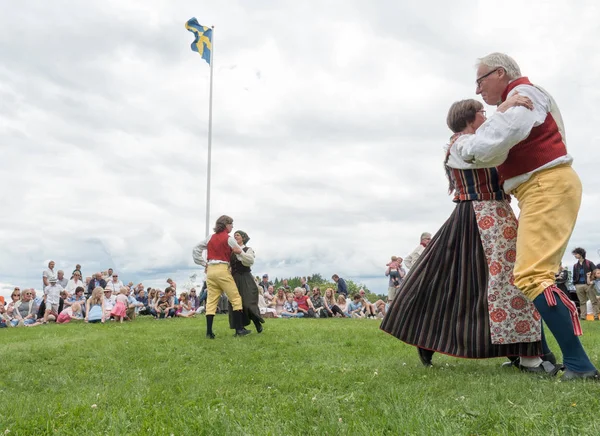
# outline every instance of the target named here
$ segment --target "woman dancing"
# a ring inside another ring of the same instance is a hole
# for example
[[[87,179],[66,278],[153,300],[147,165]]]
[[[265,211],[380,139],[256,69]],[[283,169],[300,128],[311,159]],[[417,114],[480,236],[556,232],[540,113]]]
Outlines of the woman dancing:
[[[264,319],[262,318],[258,304],[258,287],[252,275],[250,267],[254,264],[255,254],[251,247],[246,246],[250,238],[244,231],[239,230],[234,233],[234,238],[242,250],[242,253],[238,254],[232,253],[230,262],[231,272],[242,300],[243,322],[244,326],[249,325],[251,320],[254,323],[257,333],[261,333],[263,330]],[[229,311],[230,328],[234,328],[235,324],[235,320],[231,315],[233,310],[230,306]]]

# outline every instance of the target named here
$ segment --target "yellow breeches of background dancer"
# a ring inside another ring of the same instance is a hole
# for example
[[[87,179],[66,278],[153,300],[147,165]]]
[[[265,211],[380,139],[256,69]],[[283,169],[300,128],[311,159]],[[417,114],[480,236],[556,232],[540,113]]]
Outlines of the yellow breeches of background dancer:
[[[517,239],[516,258],[514,269],[515,284],[531,301],[541,294],[546,288],[555,284],[555,277],[575,225],[581,201],[582,187],[579,177],[569,165],[562,165],[535,173],[530,179],[511,193],[517,198],[520,211]]]
[[[229,270],[229,264],[209,264],[207,268],[207,294],[206,315],[215,315],[217,306],[223,291],[226,295],[234,310],[242,310],[242,301],[238,290],[234,280]]]

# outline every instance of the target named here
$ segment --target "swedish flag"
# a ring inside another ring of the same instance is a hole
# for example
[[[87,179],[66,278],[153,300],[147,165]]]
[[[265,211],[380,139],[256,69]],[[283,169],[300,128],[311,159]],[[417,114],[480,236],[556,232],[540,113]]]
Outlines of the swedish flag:
[[[191,46],[192,50],[199,53],[203,59],[207,61],[210,65],[212,46],[212,29],[206,26],[203,26],[199,24],[196,18],[192,18],[185,23],[186,29],[195,34],[195,39]]]

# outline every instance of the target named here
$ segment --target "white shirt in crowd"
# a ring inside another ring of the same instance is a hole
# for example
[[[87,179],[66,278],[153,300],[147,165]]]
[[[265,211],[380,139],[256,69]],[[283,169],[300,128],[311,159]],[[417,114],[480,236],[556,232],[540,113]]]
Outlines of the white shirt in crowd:
[[[43,278],[47,278],[48,280],[51,278],[56,277],[56,274],[55,274],[53,269],[47,268],[47,269],[43,271]],[[42,289],[45,289],[46,286],[50,286],[48,285],[46,285],[43,280]]]
[[[105,288],[106,290],[110,290],[109,289],[114,292],[119,292],[123,284],[120,280],[116,282],[110,280],[107,284]]]
[[[82,280],[70,279],[72,280],[69,280],[67,285],[65,289],[69,295],[74,294],[77,287],[83,287],[85,291],[87,288]]]
[[[116,303],[116,296],[112,295],[109,297],[104,296],[104,301],[105,311],[109,311],[112,310]]]
[[[60,302],[60,292],[64,289],[61,285],[57,283],[53,285],[51,284],[44,289],[44,293],[46,296],[46,305],[54,304],[58,305]]]
[[[419,244],[412,253],[404,258],[404,264],[408,269],[412,268],[412,267],[423,252],[425,248],[422,244]]]

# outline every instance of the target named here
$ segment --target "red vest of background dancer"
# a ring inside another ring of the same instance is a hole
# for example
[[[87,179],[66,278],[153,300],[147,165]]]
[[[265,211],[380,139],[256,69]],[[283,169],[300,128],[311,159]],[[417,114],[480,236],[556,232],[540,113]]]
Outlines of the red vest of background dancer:
[[[217,260],[229,263],[232,252],[232,250],[228,243],[229,234],[225,231],[221,232],[213,235],[207,245],[207,260]]]

